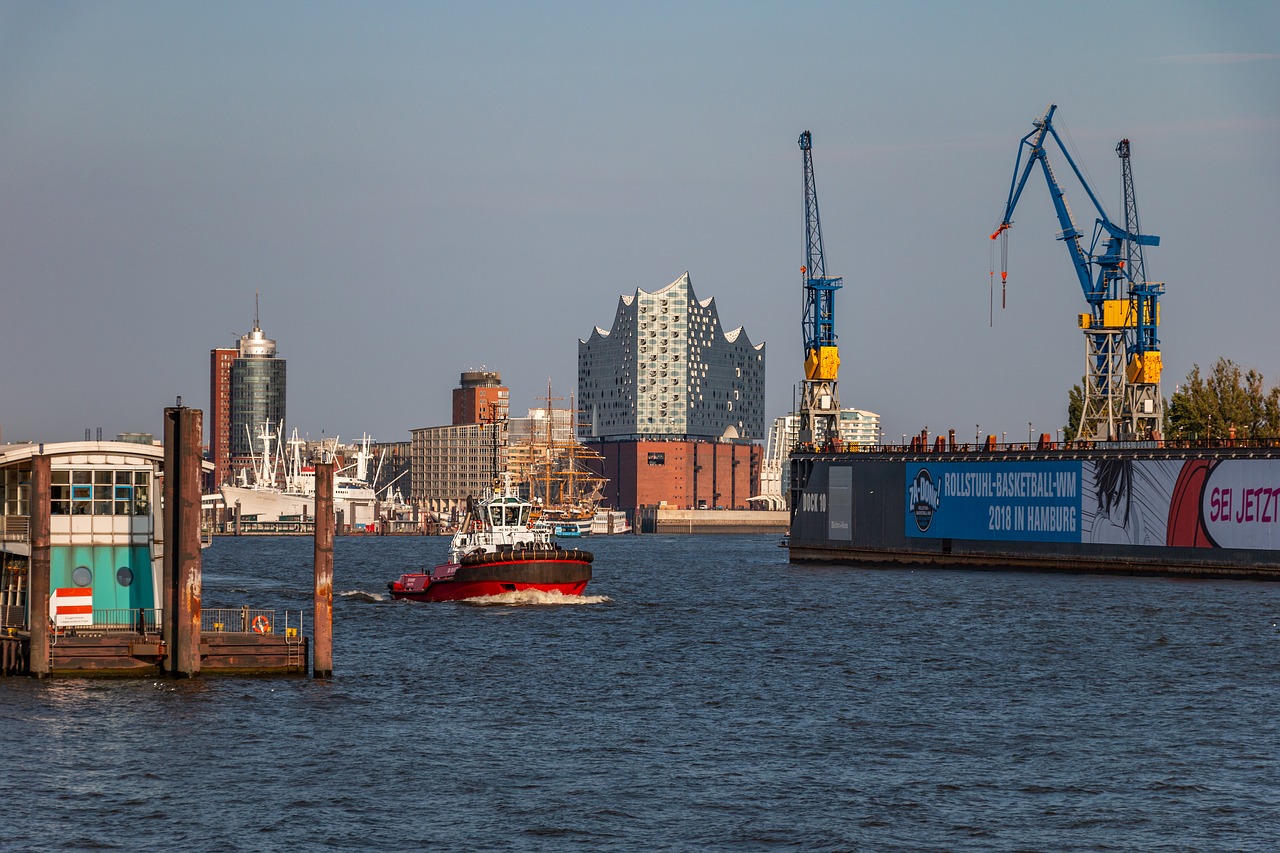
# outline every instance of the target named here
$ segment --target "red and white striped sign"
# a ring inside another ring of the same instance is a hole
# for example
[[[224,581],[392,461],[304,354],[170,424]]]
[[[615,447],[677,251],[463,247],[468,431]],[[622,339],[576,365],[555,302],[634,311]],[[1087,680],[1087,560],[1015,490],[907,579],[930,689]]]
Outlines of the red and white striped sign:
[[[89,626],[93,624],[92,590],[88,588],[57,588],[50,597],[50,616],[57,627],[76,626]]]

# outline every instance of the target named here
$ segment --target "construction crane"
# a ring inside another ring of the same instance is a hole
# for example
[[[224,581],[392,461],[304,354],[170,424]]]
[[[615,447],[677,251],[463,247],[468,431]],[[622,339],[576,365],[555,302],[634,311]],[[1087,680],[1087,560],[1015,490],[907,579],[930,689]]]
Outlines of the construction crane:
[[[1160,245],[1158,236],[1140,234],[1129,157],[1129,140],[1124,140],[1116,147],[1122,163],[1125,204],[1125,226],[1114,225],[1052,125],[1056,106],[1051,103],[1042,118],[1033,121],[1033,130],[1021,139],[1004,216],[990,239],[1002,238],[1002,257],[1007,258],[1006,240],[1015,207],[1037,162],[1042,168],[1061,229],[1056,238],[1066,244],[1080,286],[1091,310],[1078,316],[1086,342],[1086,368],[1081,418],[1074,439],[1131,440],[1158,436],[1164,408],[1160,391],[1161,356],[1157,331],[1159,319],[1158,300],[1164,291],[1163,283],[1146,281],[1141,247]],[[1098,216],[1087,251],[1060,185],[1049,162],[1046,142],[1051,136],[1098,212]],[[1007,280],[1007,263],[1002,263],[1002,286]]]
[[[804,364],[805,372],[800,405],[799,441],[803,444],[819,442],[829,447],[838,441],[840,406],[837,387],[839,359],[834,320],[834,295],[842,287],[842,277],[827,277],[812,157],[811,131],[806,130],[799,136],[798,143],[803,155],[805,214],[806,262],[801,268],[804,296],[804,312],[802,322],[805,357]]]

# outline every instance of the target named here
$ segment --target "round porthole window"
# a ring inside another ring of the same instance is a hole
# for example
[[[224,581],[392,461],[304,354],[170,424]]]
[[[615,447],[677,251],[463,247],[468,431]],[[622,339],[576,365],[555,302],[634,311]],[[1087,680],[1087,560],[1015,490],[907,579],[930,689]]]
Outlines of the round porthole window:
[[[87,587],[92,583],[93,575],[91,569],[85,566],[79,566],[74,569],[72,573],[72,582],[79,587]]]
[[[130,567],[120,567],[117,572],[117,581],[120,586],[126,587],[130,586],[133,580],[133,573]]]

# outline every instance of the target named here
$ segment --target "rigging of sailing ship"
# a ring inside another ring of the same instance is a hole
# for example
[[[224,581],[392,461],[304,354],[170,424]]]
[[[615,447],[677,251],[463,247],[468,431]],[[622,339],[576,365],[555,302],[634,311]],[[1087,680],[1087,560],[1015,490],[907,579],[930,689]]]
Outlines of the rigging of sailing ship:
[[[607,479],[592,469],[595,460],[603,461],[600,454],[579,444],[573,434],[573,419],[575,414],[571,400],[569,409],[554,409],[552,403],[565,398],[554,397],[548,382],[543,430],[533,426],[539,418],[532,418],[528,439],[512,449],[511,466],[516,477],[524,484],[533,505],[533,517],[536,523],[554,529],[557,535],[568,536],[582,535],[590,532],[590,525]],[[558,418],[565,423],[558,426]],[[557,429],[562,433],[558,438]]]

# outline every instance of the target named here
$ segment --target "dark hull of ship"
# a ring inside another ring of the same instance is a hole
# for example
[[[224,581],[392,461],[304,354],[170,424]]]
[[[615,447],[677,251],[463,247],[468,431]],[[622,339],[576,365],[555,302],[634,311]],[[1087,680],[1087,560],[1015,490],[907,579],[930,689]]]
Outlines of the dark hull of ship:
[[[1280,448],[1240,442],[1224,447],[1146,446],[972,451],[800,453],[791,456],[791,523],[787,543],[791,563],[840,563],[869,568],[917,567],[1098,573],[1280,580]]]

